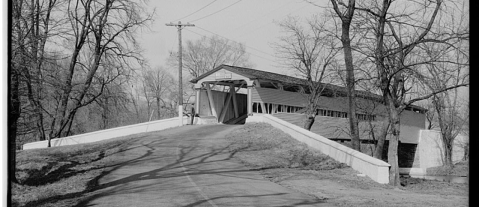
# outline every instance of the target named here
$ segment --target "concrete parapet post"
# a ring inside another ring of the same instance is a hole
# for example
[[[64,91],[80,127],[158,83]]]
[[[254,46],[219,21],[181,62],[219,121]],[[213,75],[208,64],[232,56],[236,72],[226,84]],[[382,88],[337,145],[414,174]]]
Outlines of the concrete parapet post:
[[[253,115],[252,108],[253,103],[252,102],[252,94],[253,82],[248,82],[247,85],[247,110],[248,116],[252,116]]]

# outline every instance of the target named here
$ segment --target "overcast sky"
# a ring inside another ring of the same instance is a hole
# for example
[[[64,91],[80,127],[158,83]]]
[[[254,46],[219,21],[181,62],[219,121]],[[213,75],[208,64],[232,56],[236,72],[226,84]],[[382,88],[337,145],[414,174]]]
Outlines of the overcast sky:
[[[283,72],[278,66],[271,43],[277,41],[279,36],[281,36],[279,26],[275,23],[284,19],[289,15],[302,17],[306,18],[318,13],[323,12],[321,8],[312,5],[302,0],[149,0],[150,9],[156,7],[156,16],[154,24],[151,27],[152,32],[143,32],[139,39],[145,52],[145,56],[152,67],[166,65],[166,60],[169,55],[169,51],[178,49],[178,37],[177,28],[164,25],[168,23],[188,22],[196,25],[193,27],[185,27],[182,32],[182,36],[183,48],[187,40],[196,40],[204,36],[210,37],[213,35],[218,35],[223,38],[245,44],[247,53],[249,53],[251,62],[255,64],[255,69],[279,73]],[[328,1],[317,1],[325,3]]]

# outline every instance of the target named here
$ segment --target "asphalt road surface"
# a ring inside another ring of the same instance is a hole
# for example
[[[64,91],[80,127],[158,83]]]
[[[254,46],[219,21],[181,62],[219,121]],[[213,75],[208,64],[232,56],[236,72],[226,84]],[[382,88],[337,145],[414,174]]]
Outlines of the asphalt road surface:
[[[133,143],[129,149],[123,153],[127,155],[132,154],[131,160],[120,165],[100,179],[98,184],[105,186],[81,205],[86,206],[176,206],[191,207],[210,206],[214,207],[231,206],[259,206],[263,207],[276,206],[321,206],[329,205],[314,197],[300,193],[264,179],[258,171],[250,170],[233,157],[231,153],[226,150],[227,144],[223,137],[241,125],[195,125],[181,127],[157,132]]]

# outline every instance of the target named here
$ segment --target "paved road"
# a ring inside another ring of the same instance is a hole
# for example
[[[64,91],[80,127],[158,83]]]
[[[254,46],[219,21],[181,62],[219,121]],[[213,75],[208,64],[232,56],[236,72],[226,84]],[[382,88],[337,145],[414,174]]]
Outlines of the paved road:
[[[210,206],[214,207],[231,206],[322,206],[326,204],[315,198],[286,188],[264,179],[258,171],[251,171],[245,167],[226,150],[226,143],[222,138],[236,128],[241,127],[237,125],[196,125],[171,129],[151,134],[132,144],[128,151],[122,152],[127,155],[132,154],[131,160],[114,169],[99,180],[100,185],[104,187],[96,192],[83,206],[178,206],[191,207]]]

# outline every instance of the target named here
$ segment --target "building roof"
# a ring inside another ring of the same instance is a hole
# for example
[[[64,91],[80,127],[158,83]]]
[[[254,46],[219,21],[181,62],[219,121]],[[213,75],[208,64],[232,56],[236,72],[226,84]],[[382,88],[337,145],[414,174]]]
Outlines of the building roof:
[[[248,78],[251,80],[262,80],[274,82],[278,82],[287,85],[297,85],[306,86],[306,80],[304,79],[294,77],[275,73],[269,72],[248,68],[228,65],[227,65],[223,64],[209,71],[190,81],[190,82],[195,83],[208,76],[222,69],[227,70],[231,72],[239,74]],[[347,96],[347,89],[344,87],[326,83],[322,83],[325,87],[325,91],[326,93],[330,92],[337,96]],[[382,102],[383,98],[382,96],[366,91],[356,90],[356,96],[362,98],[369,99],[377,101]],[[416,109],[422,111],[428,111],[420,106],[411,105],[410,108]]]

